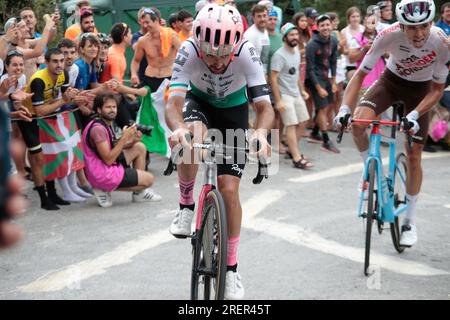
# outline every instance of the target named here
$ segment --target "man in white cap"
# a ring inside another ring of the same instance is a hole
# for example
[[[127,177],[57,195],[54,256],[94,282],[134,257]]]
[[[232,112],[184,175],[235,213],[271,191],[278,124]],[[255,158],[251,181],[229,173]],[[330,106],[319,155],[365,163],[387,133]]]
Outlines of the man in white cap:
[[[299,71],[300,61],[300,53],[298,48],[299,38],[299,34],[297,29],[293,23],[286,23],[281,29],[281,33],[283,41],[283,46],[276,51],[271,61],[271,69],[270,78],[276,109],[280,112],[283,123],[286,128],[286,133],[289,152],[292,155],[294,167],[301,169],[307,169],[313,166],[300,152],[299,147],[299,141],[305,129],[307,120],[309,120],[309,114],[303,98],[308,98],[308,94],[304,90]]]

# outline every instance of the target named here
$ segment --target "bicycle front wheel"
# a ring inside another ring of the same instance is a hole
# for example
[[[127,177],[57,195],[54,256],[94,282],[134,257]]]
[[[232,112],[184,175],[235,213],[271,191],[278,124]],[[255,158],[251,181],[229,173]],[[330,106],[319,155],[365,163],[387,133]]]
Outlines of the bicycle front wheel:
[[[364,269],[364,273],[367,277],[369,274],[370,258],[371,240],[373,220],[377,218],[377,193],[376,186],[377,182],[376,171],[376,160],[371,160],[369,164],[369,175],[368,198],[366,219],[365,242],[365,254]]]
[[[406,157],[404,153],[399,153],[396,159],[396,166],[394,174],[394,179],[393,183],[394,187],[394,206],[396,210],[400,205],[406,205],[406,176],[407,172]],[[396,216],[394,222],[390,224],[391,235],[394,246],[396,250],[400,253],[404,252],[405,247],[400,246],[400,238],[401,234],[400,230],[401,220],[400,216]]]
[[[224,296],[226,268],[227,262],[227,220],[225,207],[223,199],[220,193],[216,190],[212,190],[207,195],[203,206],[202,219],[200,229],[194,238],[193,253],[193,259],[191,283],[191,299],[194,300],[223,300]]]

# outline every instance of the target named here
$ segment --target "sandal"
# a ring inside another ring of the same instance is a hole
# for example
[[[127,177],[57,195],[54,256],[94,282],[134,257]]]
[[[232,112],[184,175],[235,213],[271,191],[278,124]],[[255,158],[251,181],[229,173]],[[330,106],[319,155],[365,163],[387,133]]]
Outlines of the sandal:
[[[313,165],[313,164],[304,158],[303,154],[301,158],[298,162],[293,161],[294,167],[301,169],[308,169],[314,166]]]

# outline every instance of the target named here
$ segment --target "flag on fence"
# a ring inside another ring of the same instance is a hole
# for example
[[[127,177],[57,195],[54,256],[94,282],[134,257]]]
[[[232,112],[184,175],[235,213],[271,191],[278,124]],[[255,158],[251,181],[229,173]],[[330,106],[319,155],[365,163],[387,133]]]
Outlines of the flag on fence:
[[[71,112],[58,114],[54,117],[43,119],[38,119],[40,139],[43,151],[44,159],[44,175],[46,180],[52,180],[64,178],[72,172],[77,171],[84,168],[84,160],[81,139],[81,133],[76,123],[74,114]]]

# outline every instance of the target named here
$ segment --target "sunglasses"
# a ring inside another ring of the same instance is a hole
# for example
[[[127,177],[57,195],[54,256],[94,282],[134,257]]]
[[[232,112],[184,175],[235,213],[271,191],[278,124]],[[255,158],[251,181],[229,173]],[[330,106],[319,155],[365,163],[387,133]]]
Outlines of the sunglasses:
[[[111,43],[111,39],[110,38],[107,34],[103,33],[99,33],[95,36],[97,36],[101,43],[105,44],[106,43]]]
[[[16,50],[10,50],[9,52],[8,50],[7,57],[15,56],[19,56],[23,57],[23,53]]]
[[[158,16],[155,11],[150,8],[144,8],[142,12],[141,17],[142,17],[146,14],[148,14],[154,17],[158,18]]]
[[[92,16],[94,14],[92,10],[90,9],[81,9],[80,12],[80,18],[84,18],[90,16]]]

